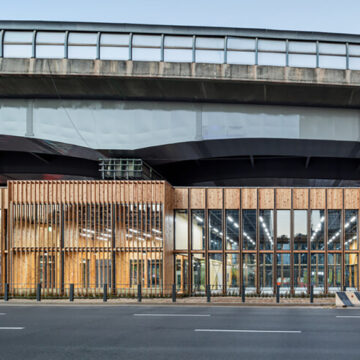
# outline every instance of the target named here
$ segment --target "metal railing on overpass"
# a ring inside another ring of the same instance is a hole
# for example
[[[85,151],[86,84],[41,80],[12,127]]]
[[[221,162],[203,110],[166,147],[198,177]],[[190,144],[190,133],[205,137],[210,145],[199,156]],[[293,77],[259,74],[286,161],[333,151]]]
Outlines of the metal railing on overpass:
[[[6,58],[81,59],[122,60],[197,63],[231,64],[343,69],[360,70],[360,36],[355,35],[268,30],[201,27],[192,27],[149,25],[49,22],[10,22],[2,21],[0,25],[0,57]]]

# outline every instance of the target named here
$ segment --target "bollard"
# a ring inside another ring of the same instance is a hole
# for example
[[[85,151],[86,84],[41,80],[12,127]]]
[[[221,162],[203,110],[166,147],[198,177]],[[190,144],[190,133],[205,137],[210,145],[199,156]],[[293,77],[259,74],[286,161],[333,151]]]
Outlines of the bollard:
[[[39,284],[41,283],[37,284],[36,297],[36,299],[38,302],[41,301],[41,284]]]
[[[138,302],[141,302],[142,300],[141,288],[141,284],[138,284]]]
[[[313,297],[314,293],[313,292],[314,287],[312,284],[310,287],[310,303],[313,303]]]
[[[73,302],[74,300],[74,284],[70,284],[70,288],[69,297],[70,302]]]
[[[207,300],[208,304],[211,300],[210,285],[207,285],[206,288],[206,292]]]
[[[242,302],[245,303],[245,287],[243,284],[241,294],[242,298]]]
[[[107,291],[108,285],[106,284],[104,284],[103,291],[103,302],[107,302],[107,294],[108,296]]]
[[[346,291],[346,286],[344,284],[343,289],[343,291]]]
[[[172,302],[176,302],[176,286],[174,283],[172,286]]]
[[[9,299],[9,284],[7,283],[5,283],[4,296],[4,301],[8,301]]]
[[[276,288],[276,303],[279,303],[280,301],[280,285],[277,285]]]

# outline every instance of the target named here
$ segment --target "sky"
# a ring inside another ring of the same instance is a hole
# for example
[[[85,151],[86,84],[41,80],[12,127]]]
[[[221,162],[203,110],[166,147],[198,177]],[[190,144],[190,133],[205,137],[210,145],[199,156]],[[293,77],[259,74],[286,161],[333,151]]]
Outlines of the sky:
[[[181,25],[218,26],[248,28],[317,31],[360,34],[360,0],[242,0],[95,0],[0,0],[1,7],[0,20],[37,20],[107,22],[120,23],[135,23]]]

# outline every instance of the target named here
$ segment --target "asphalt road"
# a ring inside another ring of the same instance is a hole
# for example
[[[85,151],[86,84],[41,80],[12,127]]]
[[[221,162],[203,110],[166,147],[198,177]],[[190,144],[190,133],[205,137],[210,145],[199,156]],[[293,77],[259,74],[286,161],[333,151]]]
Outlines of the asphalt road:
[[[17,306],[0,306],[0,359],[44,359],[48,360],[69,359],[205,359],[310,359],[360,359],[360,309],[341,309],[242,307],[135,306]]]

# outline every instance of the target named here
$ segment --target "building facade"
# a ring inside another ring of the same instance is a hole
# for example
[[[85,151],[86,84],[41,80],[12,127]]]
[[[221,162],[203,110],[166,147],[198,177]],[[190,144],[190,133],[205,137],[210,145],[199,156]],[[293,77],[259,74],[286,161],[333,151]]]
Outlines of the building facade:
[[[173,187],[165,181],[9,181],[7,187],[1,189],[1,290],[6,282],[14,295],[32,294],[40,283],[45,294],[62,295],[67,294],[72,283],[78,295],[100,294],[105,284],[114,296],[135,292],[139,283],[146,294],[157,296],[168,295],[174,283],[179,294],[190,295],[203,294],[208,284],[213,294],[238,295],[244,285],[246,293],[272,294],[278,284],[282,292],[299,295],[308,292],[311,283],[316,293],[331,293],[345,286],[350,289],[359,289],[359,230],[360,188],[217,188]]]

